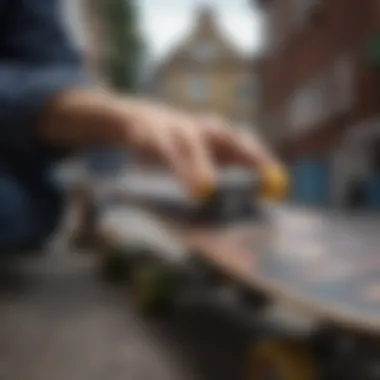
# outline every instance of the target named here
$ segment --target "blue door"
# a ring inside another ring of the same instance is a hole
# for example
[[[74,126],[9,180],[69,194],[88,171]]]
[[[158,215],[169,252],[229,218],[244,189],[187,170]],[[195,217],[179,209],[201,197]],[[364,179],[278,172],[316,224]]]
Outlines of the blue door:
[[[328,165],[323,159],[301,158],[296,161],[292,168],[292,198],[294,202],[310,206],[326,206],[329,201],[329,174]]]

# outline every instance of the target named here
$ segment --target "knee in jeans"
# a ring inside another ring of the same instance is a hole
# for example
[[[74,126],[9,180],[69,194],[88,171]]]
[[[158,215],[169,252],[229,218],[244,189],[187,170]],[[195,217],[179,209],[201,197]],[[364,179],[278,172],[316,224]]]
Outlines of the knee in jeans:
[[[27,219],[29,206],[28,202],[28,198],[21,188],[17,184],[10,180],[6,179],[0,179],[0,246],[4,246],[22,244],[23,240],[28,238],[30,232],[29,229],[29,223]]]

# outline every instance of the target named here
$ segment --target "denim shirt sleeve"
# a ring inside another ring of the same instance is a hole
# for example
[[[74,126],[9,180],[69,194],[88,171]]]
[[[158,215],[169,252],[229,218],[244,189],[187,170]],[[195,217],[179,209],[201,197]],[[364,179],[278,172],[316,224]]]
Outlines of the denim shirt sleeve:
[[[60,14],[59,0],[6,0],[0,8],[0,146],[24,146],[29,147],[34,144],[36,138],[35,129],[38,119],[47,101],[58,92],[76,85],[90,83],[87,78],[79,55],[75,50],[65,33]]]

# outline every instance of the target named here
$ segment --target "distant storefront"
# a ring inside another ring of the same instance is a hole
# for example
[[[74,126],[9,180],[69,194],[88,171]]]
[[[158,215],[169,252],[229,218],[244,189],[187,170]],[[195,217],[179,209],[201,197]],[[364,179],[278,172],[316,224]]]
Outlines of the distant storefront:
[[[380,120],[375,118],[359,125],[356,125],[348,131],[331,156],[330,163],[330,199],[332,205],[342,208],[376,210],[380,210]]]
[[[326,160],[316,157],[300,157],[294,161],[291,167],[291,199],[295,202],[311,206],[326,206],[329,202],[329,189],[330,185],[329,180],[329,166]]]
[[[378,12],[378,2],[354,0],[342,11],[342,3],[333,1],[293,2],[258,0],[254,2],[265,12],[265,27],[268,32],[264,48],[260,76],[262,95],[260,102],[261,122],[259,126],[260,132],[290,165],[292,176],[292,187],[291,198],[295,202],[316,206],[380,210],[380,187],[379,160],[375,152],[380,150],[380,144],[375,147],[376,134],[380,137],[378,113],[380,106],[380,39],[378,18],[372,16]],[[340,25],[335,28],[327,28],[326,19],[329,25]],[[306,8],[303,3],[310,3]],[[289,17],[294,18],[290,23]]]
[[[314,154],[307,154],[307,149],[300,154],[296,154],[289,162],[291,174],[291,201],[311,206],[328,207],[357,210],[380,210],[380,119],[373,119],[350,128],[327,149],[322,150]]]

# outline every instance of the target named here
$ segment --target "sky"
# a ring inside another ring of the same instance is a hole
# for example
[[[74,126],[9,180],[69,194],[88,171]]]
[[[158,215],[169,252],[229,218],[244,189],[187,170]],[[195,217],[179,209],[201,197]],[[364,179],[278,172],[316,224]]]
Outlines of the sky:
[[[158,59],[167,53],[178,41],[182,39],[191,28],[193,19],[193,10],[198,6],[204,4],[212,5],[216,9],[218,16],[218,20],[223,30],[242,52],[251,53],[258,49],[260,45],[260,31],[261,25],[259,12],[250,5],[251,0],[139,0],[142,32],[149,49],[152,57]]]

